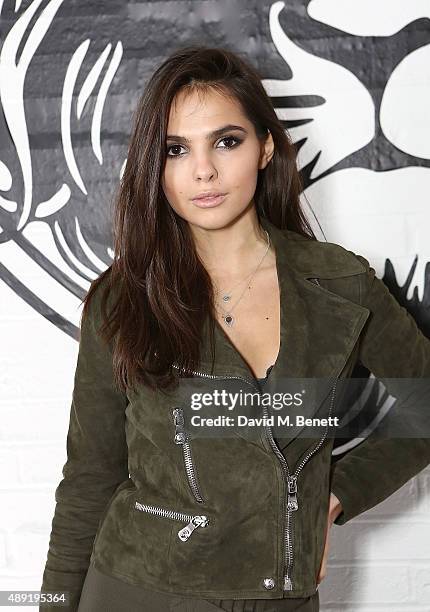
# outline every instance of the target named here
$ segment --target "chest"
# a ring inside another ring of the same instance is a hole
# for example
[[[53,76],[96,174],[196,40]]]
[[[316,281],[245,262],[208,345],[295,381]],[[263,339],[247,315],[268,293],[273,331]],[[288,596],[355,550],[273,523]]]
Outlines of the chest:
[[[250,284],[245,283],[231,292],[231,299],[227,302],[223,302],[220,295],[217,301],[217,320],[226,336],[248,365],[256,378],[265,378],[267,368],[276,362],[280,346],[280,295],[276,267],[274,266],[254,278]],[[230,314],[234,318],[231,326],[227,325],[222,314],[226,316]]]

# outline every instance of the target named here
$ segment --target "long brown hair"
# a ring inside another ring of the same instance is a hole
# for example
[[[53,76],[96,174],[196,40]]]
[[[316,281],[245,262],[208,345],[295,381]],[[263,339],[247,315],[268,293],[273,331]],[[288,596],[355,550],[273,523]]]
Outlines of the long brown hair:
[[[99,285],[105,280],[102,298],[103,322],[98,333],[111,344],[114,379],[118,387],[124,391],[138,383],[146,384],[153,390],[167,388],[174,383],[177,373],[172,368],[173,363],[186,370],[195,369],[200,357],[199,347],[205,318],[214,313],[212,282],[196,251],[188,223],[175,212],[165,197],[161,184],[166,155],[166,134],[171,103],[180,90],[196,88],[203,91],[212,88],[235,97],[254,126],[258,138],[264,140],[270,130],[275,146],[274,156],[265,169],[259,171],[254,199],[258,218],[263,216],[280,229],[287,228],[311,239],[316,239],[300,205],[301,179],[296,163],[297,152],[287,132],[278,118],[261,82],[261,76],[254,67],[228,49],[201,46],[189,46],[178,50],[164,61],[150,78],[135,111],[126,164],[114,201],[114,260],[110,267],[94,280],[86,296],[82,317],[86,316],[90,301]],[[115,293],[116,301],[110,312],[106,312],[106,303],[111,290]],[[214,317],[210,316],[212,363],[214,358],[213,347]]]

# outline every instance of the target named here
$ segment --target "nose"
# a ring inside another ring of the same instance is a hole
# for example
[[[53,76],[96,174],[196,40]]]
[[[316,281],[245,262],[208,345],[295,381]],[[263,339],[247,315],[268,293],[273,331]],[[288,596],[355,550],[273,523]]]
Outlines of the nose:
[[[207,181],[218,177],[218,172],[214,164],[209,155],[205,154],[201,154],[196,157],[195,162],[193,174],[194,174],[194,179],[197,180],[206,182]]]

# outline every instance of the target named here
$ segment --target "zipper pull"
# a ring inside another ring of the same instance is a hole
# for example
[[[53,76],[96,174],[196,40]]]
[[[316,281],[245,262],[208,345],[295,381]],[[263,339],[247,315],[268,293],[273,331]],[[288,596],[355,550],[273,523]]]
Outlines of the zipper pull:
[[[209,521],[207,517],[203,515],[195,515],[187,525],[178,532],[178,536],[181,541],[187,541],[190,536],[195,529],[200,526],[206,527]]]
[[[298,510],[297,489],[297,478],[294,474],[288,477],[288,505],[287,503],[288,510],[294,511]]]
[[[292,583],[291,578],[287,575],[285,575],[284,578],[284,583],[283,590],[292,590]]]
[[[175,408],[172,413],[174,419],[175,431],[174,442],[177,444],[182,444],[187,441],[187,436],[184,427],[184,421],[183,412],[181,408]]]

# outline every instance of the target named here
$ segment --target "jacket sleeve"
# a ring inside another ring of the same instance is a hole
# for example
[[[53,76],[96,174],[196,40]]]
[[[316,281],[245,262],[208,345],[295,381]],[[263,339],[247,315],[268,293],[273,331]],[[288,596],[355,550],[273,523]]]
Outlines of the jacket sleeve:
[[[364,257],[355,255],[365,266],[366,272],[360,275],[361,304],[371,311],[360,336],[358,357],[360,362],[374,374],[384,385],[389,393],[400,402],[400,415],[405,419],[409,418],[405,406],[411,404],[411,419],[417,404],[425,397],[429,398],[430,366],[430,340],[421,332],[412,316],[396,300],[382,280],[376,277],[375,271]],[[331,490],[341,502],[342,510],[335,520],[335,524],[342,525],[358,515],[380,503],[401,487],[430,463],[430,441],[427,427],[422,433],[428,437],[395,438],[376,436],[371,434],[360,444],[331,465]],[[401,378],[424,379],[420,388],[428,388],[424,396],[421,392],[413,394],[406,392],[407,386]],[[425,419],[430,408],[428,402],[425,408]]]
[[[81,592],[99,523],[110,499],[121,482],[128,479],[128,457],[125,433],[125,410],[127,403],[126,395],[114,388],[111,353],[110,348],[96,333],[97,321],[101,320],[98,304],[99,285],[91,302],[88,316],[82,318],[77,363],[75,373],[67,440],[67,459],[62,470],[63,477],[55,491],[55,509],[41,591],[70,592],[70,607],[40,604],[40,610],[65,610],[73,612],[77,609]]]

